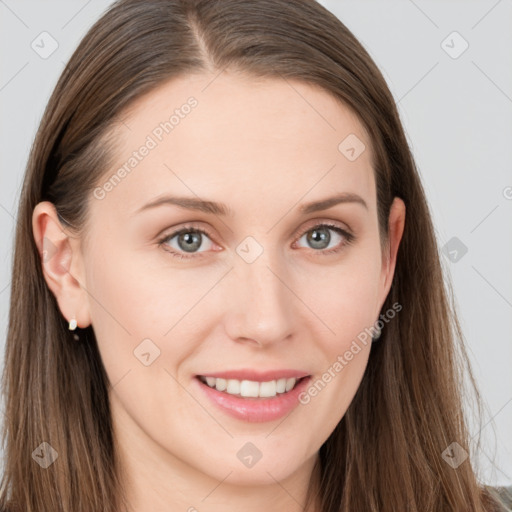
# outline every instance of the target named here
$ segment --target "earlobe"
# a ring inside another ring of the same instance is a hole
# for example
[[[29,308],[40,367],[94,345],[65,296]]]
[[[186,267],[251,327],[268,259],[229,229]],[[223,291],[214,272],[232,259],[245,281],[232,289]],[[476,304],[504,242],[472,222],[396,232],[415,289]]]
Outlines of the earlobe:
[[[85,277],[78,273],[81,266],[76,263],[81,257],[78,250],[79,246],[78,240],[61,224],[54,205],[50,202],[45,201],[37,204],[33,211],[32,222],[33,236],[40,255],[43,276],[48,286],[58,302],[61,312],[68,322],[75,318],[79,327],[85,327],[90,324],[89,311],[86,291],[81,286]]]

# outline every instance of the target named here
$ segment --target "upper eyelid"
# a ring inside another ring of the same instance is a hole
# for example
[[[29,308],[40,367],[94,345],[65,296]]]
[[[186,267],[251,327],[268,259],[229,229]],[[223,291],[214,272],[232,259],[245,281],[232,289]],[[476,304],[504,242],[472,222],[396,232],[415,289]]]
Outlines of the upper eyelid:
[[[302,235],[319,225],[329,225],[326,227],[333,229],[336,228],[346,231],[350,234],[354,234],[354,232],[350,226],[346,223],[343,223],[340,221],[331,220],[323,218],[324,219],[312,219],[306,222],[306,226],[298,228],[297,230],[293,232],[293,237],[300,236],[304,236]],[[331,224],[333,226],[329,226]]]

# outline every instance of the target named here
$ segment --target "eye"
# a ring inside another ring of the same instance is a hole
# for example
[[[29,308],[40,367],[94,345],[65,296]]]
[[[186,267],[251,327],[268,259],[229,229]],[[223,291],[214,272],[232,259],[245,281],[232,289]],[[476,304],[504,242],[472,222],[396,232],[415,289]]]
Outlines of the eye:
[[[210,239],[210,249],[212,244],[209,232],[191,225],[190,225],[165,236],[158,240],[158,245],[161,246],[174,257],[181,259],[185,259],[201,257],[201,252],[196,250],[203,246],[203,237]],[[299,241],[304,237],[316,252],[322,255],[327,255],[339,252],[346,246],[350,244],[355,240],[355,236],[346,230],[336,225],[327,223],[320,223],[309,229],[300,236]],[[327,249],[332,240],[341,239],[341,243],[338,241],[334,248]],[[176,238],[175,245],[169,243]],[[329,232],[335,232],[334,238]]]
[[[165,236],[158,241],[158,245],[162,247],[173,256],[180,259],[184,259],[193,258],[198,248],[199,248],[203,245],[202,240],[204,236],[210,237],[209,233],[202,229],[197,228],[193,226],[187,226],[177,231]],[[176,238],[177,247],[170,245],[174,249],[169,249],[168,241],[171,241]],[[187,255],[187,253],[191,253],[191,255]]]
[[[304,232],[299,241],[305,237],[308,244],[314,249],[322,255],[327,255],[339,252],[346,246],[352,243],[355,239],[354,235],[336,225],[327,223],[320,223]],[[330,244],[334,239],[335,243],[338,238],[338,243],[332,248],[328,249]],[[335,232],[334,238],[329,232]]]

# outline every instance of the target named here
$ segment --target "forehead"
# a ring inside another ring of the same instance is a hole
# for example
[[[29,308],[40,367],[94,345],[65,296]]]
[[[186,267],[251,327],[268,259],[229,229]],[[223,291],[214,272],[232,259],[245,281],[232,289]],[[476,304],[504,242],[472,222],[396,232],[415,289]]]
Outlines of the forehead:
[[[117,207],[133,211],[143,202],[166,192],[203,197],[233,204],[233,208],[253,206],[253,212],[261,211],[262,202],[275,203],[278,199],[282,204],[325,197],[326,193],[347,191],[364,195],[371,203],[373,191],[373,171],[371,167],[370,141],[364,128],[355,114],[331,95],[319,87],[295,80],[275,78],[255,78],[226,71],[217,75],[197,74],[172,79],[136,101],[121,116],[115,132],[117,143],[115,163],[99,185],[123,167],[122,177],[109,191],[109,199],[116,199]],[[347,145],[355,147],[357,159],[346,157]]]

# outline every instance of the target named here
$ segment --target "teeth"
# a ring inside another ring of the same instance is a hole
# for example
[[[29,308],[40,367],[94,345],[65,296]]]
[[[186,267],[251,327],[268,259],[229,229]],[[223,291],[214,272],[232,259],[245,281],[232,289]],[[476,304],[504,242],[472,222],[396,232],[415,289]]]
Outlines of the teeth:
[[[286,384],[285,391],[287,392],[293,388],[295,384],[296,380],[295,378],[290,378],[286,380]]]
[[[240,383],[239,390],[240,395],[246,397],[258,397],[260,392],[260,384],[257,382],[245,380]],[[238,385],[238,381],[233,381],[236,382]],[[234,394],[236,393],[231,393]]]
[[[278,393],[284,393],[289,391],[296,385],[297,378],[283,378],[276,380],[260,382],[245,380],[241,381],[234,379],[226,379],[210,377],[205,377],[201,376],[200,379],[210,387],[218,390],[227,392],[228,394],[239,395],[243,397],[263,397],[261,398],[274,397]]]
[[[276,389],[277,393],[284,393],[286,390],[286,383],[287,379],[285,378],[283,378],[276,381]]]
[[[226,379],[219,378],[217,379],[214,378],[213,381],[214,379],[213,385],[208,384],[212,387],[215,387],[217,390],[222,391],[226,390],[227,386],[227,382]]]
[[[260,383],[259,388],[259,396],[264,397],[271,397],[276,396],[277,385],[275,379],[274,381],[264,382]]]
[[[234,394],[232,395],[240,394],[240,391],[241,385],[240,381],[232,379],[228,379],[227,381],[227,385],[226,392],[229,394]]]

